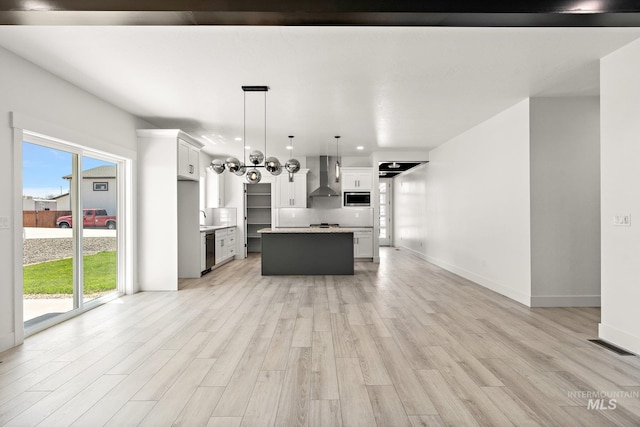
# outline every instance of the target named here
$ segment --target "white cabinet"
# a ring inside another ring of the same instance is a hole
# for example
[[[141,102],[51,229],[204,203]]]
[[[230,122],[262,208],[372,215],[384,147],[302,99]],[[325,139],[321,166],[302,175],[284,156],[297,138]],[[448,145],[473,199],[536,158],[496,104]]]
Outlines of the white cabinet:
[[[208,169],[206,170],[205,189],[206,187],[205,208],[221,208],[225,206],[225,174],[218,174]]]
[[[342,168],[342,176],[341,178],[343,191],[350,191],[354,190],[359,191],[372,191],[372,168]]]
[[[236,234],[235,227],[231,227],[229,228],[221,229],[215,231],[215,265],[222,263],[234,257],[236,253]]]
[[[354,258],[373,258],[373,231],[370,227],[366,229],[354,229]]]
[[[197,147],[184,140],[179,138],[178,141],[178,176],[180,179],[199,180],[199,159],[200,149]]]
[[[277,189],[277,207],[280,208],[292,207],[305,208],[307,207],[307,177],[308,169],[302,169],[293,175],[293,181],[289,183],[289,174],[285,171],[280,175],[276,177]]]

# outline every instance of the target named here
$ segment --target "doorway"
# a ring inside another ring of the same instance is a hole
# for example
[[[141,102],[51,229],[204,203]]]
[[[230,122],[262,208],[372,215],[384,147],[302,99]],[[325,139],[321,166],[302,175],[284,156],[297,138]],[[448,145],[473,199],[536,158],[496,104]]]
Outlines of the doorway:
[[[23,317],[25,333],[29,335],[83,311],[120,295],[123,290],[120,282],[122,258],[119,242],[122,237],[118,219],[122,210],[119,202],[123,187],[120,176],[124,161],[100,153],[25,133],[22,144],[23,276]]]

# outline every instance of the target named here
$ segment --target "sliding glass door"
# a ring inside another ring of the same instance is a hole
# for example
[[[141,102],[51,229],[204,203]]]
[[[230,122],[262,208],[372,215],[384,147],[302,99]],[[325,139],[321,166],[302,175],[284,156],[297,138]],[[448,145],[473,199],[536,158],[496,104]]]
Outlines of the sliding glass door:
[[[78,312],[119,294],[119,242],[118,214],[121,210],[118,202],[121,185],[119,178],[122,162],[117,159],[69,145],[33,136],[26,136],[22,146],[23,158],[23,233],[24,237],[23,286],[24,293],[23,306],[25,329],[45,327],[74,310]]]

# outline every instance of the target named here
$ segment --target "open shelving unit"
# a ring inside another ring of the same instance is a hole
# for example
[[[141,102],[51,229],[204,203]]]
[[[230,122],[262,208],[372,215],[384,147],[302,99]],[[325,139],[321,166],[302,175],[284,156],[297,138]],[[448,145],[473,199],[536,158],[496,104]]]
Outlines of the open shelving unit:
[[[261,252],[261,236],[257,232],[259,229],[272,227],[272,187],[270,183],[259,183],[257,184],[245,184],[246,208],[246,228],[245,232],[248,253],[255,252]]]

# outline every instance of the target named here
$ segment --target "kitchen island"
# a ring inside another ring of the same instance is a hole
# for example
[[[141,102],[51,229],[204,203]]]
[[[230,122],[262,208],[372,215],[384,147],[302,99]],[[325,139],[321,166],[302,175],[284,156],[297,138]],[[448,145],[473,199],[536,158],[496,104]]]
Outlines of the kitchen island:
[[[332,227],[330,228],[306,227],[304,228],[266,228],[257,231],[261,234],[262,256],[262,275],[354,275],[354,254],[353,229]]]

